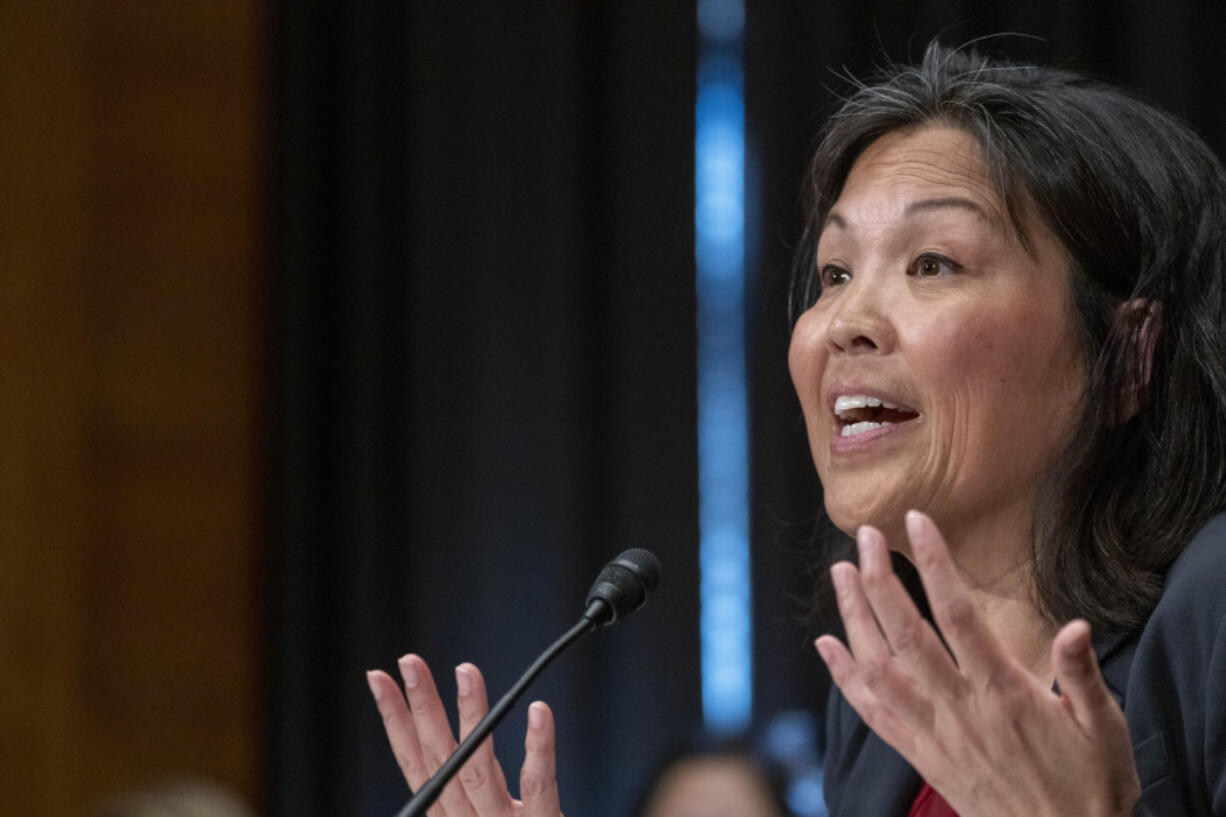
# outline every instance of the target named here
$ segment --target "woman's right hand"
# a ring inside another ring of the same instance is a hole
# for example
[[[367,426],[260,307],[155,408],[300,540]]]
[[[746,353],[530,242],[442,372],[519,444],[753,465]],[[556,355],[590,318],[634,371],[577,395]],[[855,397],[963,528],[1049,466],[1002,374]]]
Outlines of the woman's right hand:
[[[521,800],[512,799],[502,770],[494,754],[492,737],[483,741],[427,813],[434,817],[561,817],[555,774],[554,724],[550,708],[540,701],[530,704],[525,742],[526,754],[520,778]],[[381,670],[368,671],[367,678],[397,762],[411,790],[418,791],[458,745],[427,664],[418,656],[409,654],[397,662],[405,685],[403,691],[393,678]],[[476,666],[465,663],[456,668],[460,739],[467,735],[489,710],[483,677]]]

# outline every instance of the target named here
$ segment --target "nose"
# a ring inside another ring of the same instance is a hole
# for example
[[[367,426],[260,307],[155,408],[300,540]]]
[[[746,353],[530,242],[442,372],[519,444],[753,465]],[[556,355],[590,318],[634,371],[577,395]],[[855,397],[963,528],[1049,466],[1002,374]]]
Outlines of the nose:
[[[887,353],[893,350],[896,338],[893,326],[887,314],[881,293],[870,281],[853,279],[839,291],[827,328],[827,339],[833,351],[846,354]]]

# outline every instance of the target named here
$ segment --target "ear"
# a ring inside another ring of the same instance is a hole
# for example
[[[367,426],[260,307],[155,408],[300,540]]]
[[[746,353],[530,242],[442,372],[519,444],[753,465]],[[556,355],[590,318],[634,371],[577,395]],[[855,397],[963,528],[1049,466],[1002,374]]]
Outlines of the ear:
[[[1146,298],[1134,298],[1121,303],[1115,308],[1114,329],[1121,342],[1120,360],[1123,370],[1120,380],[1119,422],[1124,422],[1135,416],[1142,406],[1152,375],[1155,352],[1162,328],[1161,302]]]

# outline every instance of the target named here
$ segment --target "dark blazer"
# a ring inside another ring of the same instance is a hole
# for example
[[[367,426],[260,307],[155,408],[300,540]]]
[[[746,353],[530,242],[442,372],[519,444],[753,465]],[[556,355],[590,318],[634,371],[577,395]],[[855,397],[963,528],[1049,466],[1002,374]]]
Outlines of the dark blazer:
[[[1107,684],[1122,706],[1129,724],[1142,788],[1142,801],[1134,814],[1154,817],[1226,817],[1226,515],[1219,515],[1203,528],[1169,568],[1160,602],[1142,628],[1133,632],[1095,634],[1095,647]],[[828,706],[824,786],[830,817],[905,817],[923,782],[900,755],[869,730],[835,687]]]

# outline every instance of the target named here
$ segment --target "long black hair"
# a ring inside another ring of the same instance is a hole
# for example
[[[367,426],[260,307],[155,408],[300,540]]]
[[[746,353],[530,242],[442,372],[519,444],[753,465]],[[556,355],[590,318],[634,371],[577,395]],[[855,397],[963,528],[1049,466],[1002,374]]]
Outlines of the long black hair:
[[[821,289],[814,262],[821,227],[856,159],[870,143],[887,133],[938,124],[962,129],[977,139],[988,174],[1023,244],[1027,242],[1023,215],[1033,211],[1057,237],[1072,260],[1071,295],[1079,324],[1085,368],[1084,404],[1079,421],[1039,490],[1032,534],[1033,587],[1039,608],[1056,623],[1081,616],[1097,627],[1136,627],[1158,602],[1164,570],[1210,516],[1226,507],[1226,173],[1208,146],[1181,121],[1125,91],[1069,71],[989,59],[970,49],[948,49],[933,41],[918,66],[895,66],[873,83],[859,85],[828,124],[806,178],[807,224],[798,247],[791,299],[793,320],[815,301]]]

